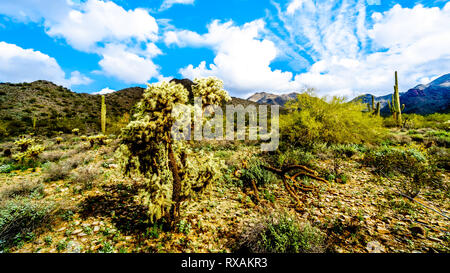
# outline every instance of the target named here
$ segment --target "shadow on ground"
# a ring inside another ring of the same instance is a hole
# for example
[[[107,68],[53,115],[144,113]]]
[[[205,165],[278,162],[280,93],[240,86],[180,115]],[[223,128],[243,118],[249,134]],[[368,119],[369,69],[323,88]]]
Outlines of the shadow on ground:
[[[146,231],[149,225],[146,221],[148,217],[146,208],[135,201],[135,198],[141,185],[134,185],[126,186],[122,184],[115,185],[109,185],[103,186],[104,194],[88,197],[83,203],[82,201],[80,214],[83,219],[92,216],[98,216],[111,217],[113,223],[123,234],[141,234]]]

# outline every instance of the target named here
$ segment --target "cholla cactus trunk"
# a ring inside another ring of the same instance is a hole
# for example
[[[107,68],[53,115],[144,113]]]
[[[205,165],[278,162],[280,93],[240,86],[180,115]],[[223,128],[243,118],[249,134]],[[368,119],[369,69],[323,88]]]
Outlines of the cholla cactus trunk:
[[[106,134],[106,111],[105,96],[102,96],[101,113],[101,129],[103,134]]]
[[[172,200],[174,203],[171,209],[170,215],[171,219],[170,220],[172,224],[176,223],[177,220],[179,216],[179,212],[181,200],[181,196],[182,184],[181,180],[177,163],[171,142],[169,142],[168,147],[169,167],[173,175],[173,183]]]

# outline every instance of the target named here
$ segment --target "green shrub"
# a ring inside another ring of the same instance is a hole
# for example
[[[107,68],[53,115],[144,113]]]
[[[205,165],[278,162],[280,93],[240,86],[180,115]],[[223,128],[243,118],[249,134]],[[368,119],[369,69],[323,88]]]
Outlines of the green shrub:
[[[276,156],[276,164],[279,166],[294,165],[298,165],[313,166],[315,162],[315,157],[312,153],[300,148],[289,148],[282,152],[278,152]]]
[[[255,253],[314,253],[325,251],[324,237],[320,230],[311,226],[309,223],[300,223],[293,218],[286,214],[274,214],[274,215],[263,217],[252,227],[245,231],[239,238],[238,247],[242,250],[246,250]]]
[[[414,198],[420,191],[423,186],[440,184],[441,180],[438,175],[436,168],[430,164],[426,156],[423,152],[413,148],[399,148],[381,147],[381,148],[368,152],[363,160],[366,165],[374,167],[376,172],[385,176],[401,176],[401,182],[397,184],[405,193]]]
[[[37,232],[37,229],[44,226],[50,222],[52,218],[54,206],[53,204],[40,202],[34,202],[28,199],[17,199],[5,202],[0,205],[0,251],[7,249],[19,243],[23,240],[26,240],[28,235],[33,232]]]
[[[438,147],[434,146],[427,150],[427,152],[430,158],[430,161],[439,168],[449,171],[450,171],[450,162],[449,157],[450,159],[450,153],[448,148]]]
[[[319,142],[323,142],[332,144],[343,143],[354,143],[356,144],[377,142],[385,134],[385,130],[382,125],[382,118],[362,112],[367,108],[364,104],[345,102],[343,99],[335,97],[329,102],[324,99],[311,96],[308,94],[300,94],[296,100],[288,102],[286,107],[290,113],[281,116],[280,121],[280,129],[283,140],[296,146],[310,146],[314,143]]]
[[[247,168],[242,169],[241,176],[240,174],[240,179],[242,182],[243,186],[248,187],[252,186],[252,181],[254,181],[256,186],[263,186],[270,183],[275,179],[273,174],[262,167],[260,162],[256,159],[251,159],[249,163]]]
[[[430,115],[424,116],[416,114],[404,114],[403,116],[405,120],[405,127],[410,129],[429,128],[448,130],[450,129],[450,124],[449,122],[450,118],[450,114],[435,113]]]

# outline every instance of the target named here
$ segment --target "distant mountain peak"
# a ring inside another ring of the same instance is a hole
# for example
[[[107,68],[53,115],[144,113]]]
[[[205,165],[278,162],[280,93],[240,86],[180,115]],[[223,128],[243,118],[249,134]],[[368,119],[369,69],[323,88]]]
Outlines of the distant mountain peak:
[[[427,84],[420,84],[410,89],[406,92],[400,94],[400,98],[401,104],[405,104],[405,108],[404,113],[413,113],[426,115],[427,114],[431,114],[437,112],[442,113],[446,113],[450,112],[450,74],[446,74]],[[384,96],[375,97],[375,101],[381,103],[381,113],[388,116],[390,112],[387,104],[391,99],[391,93]],[[356,97],[353,101],[359,101],[366,104],[371,102],[372,94],[367,94]]]
[[[248,98],[247,100],[263,104],[268,104],[284,106],[285,105],[287,101],[294,99],[297,97],[298,93],[293,92],[293,93],[278,95],[266,92],[257,92]]]

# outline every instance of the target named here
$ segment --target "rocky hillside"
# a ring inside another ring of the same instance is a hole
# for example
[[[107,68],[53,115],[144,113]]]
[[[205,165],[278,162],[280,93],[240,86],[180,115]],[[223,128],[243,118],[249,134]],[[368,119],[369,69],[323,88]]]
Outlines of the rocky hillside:
[[[256,93],[248,98],[247,100],[263,104],[268,104],[284,106],[286,103],[288,101],[296,98],[298,93],[294,93],[279,95],[263,92],[258,92],[260,93]]]
[[[419,85],[405,92],[400,94],[400,99],[402,104],[405,104],[405,108],[404,113],[413,113],[425,115],[435,113],[450,113],[450,74],[442,76],[430,83],[425,85]],[[389,115],[390,113],[388,106],[388,101],[391,101],[391,94],[383,96],[375,97],[375,101],[381,103],[381,113],[384,115]],[[366,94],[356,98],[352,101],[361,101],[364,103],[370,103],[372,95]]]
[[[99,130],[100,107],[101,103],[101,96],[84,93],[76,93],[66,88],[59,86],[47,81],[36,81],[31,83],[24,83],[18,84],[4,83],[0,84],[0,136],[13,136],[31,131],[34,117],[36,120],[36,128],[37,132],[49,135],[58,131],[69,132],[74,128],[78,128],[87,133]],[[109,120],[112,121],[117,119],[125,113],[130,111],[131,107],[141,98],[143,92],[143,88],[136,87],[129,88],[105,95]]]
[[[85,93],[77,93],[48,81],[36,81],[31,83],[0,83],[0,138],[28,133],[33,130],[33,119],[36,118],[36,130],[38,134],[53,135],[61,131],[69,134],[73,128],[79,128],[83,134],[92,134],[100,131],[100,119],[101,95],[96,95]],[[124,114],[131,112],[133,106],[141,99],[144,89],[140,87],[132,87],[104,95],[107,107],[107,118],[109,124],[114,124],[123,118]],[[259,105],[257,103],[237,98],[232,98],[232,105],[241,104],[245,106],[252,104]],[[109,126],[109,133],[117,134],[121,130],[116,126]],[[179,80],[173,79],[187,86],[192,83],[189,79]]]

